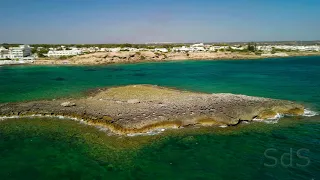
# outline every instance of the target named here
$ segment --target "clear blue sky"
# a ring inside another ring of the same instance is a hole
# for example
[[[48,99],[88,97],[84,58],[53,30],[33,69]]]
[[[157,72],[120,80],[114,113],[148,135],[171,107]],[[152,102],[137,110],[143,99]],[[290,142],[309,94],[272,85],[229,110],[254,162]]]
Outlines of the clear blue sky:
[[[170,42],[201,42],[258,41],[291,40],[320,40],[320,0],[199,0],[0,0],[0,43],[121,43]]]

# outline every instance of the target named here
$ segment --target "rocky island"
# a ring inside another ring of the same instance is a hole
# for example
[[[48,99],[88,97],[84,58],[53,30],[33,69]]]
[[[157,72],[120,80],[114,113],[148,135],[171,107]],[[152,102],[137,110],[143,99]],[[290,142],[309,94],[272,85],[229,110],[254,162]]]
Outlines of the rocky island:
[[[117,134],[142,133],[161,128],[176,128],[197,125],[235,125],[242,121],[251,121],[255,119],[266,119],[271,118],[279,114],[302,115],[304,112],[304,106],[290,101],[230,94],[209,94],[184,91],[149,85],[128,85],[130,86],[115,87],[91,91],[86,97],[70,99],[45,100],[16,103],[8,103],[0,104],[0,116],[30,116],[34,115],[61,116],[76,118],[81,119],[89,124],[102,126]]]

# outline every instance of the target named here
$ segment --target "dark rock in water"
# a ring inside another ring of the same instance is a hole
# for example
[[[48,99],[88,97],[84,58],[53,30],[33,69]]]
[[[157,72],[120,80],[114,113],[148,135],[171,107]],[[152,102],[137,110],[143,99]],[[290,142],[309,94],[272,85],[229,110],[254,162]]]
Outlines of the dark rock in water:
[[[114,170],[114,166],[111,164],[110,163],[107,167],[108,172],[109,171],[113,171]]]
[[[288,139],[284,134],[276,133],[272,133],[272,137],[273,137],[277,139],[284,139],[282,140]]]
[[[92,68],[88,69],[83,70],[85,71],[97,71],[97,69],[93,69]]]
[[[123,71],[125,69],[121,68],[108,68],[108,70],[113,71]]]
[[[56,77],[58,78],[54,78],[53,80],[58,81],[65,81],[67,79],[60,77]]]
[[[147,75],[143,73],[142,73],[134,73],[133,76],[135,76],[142,77]]]

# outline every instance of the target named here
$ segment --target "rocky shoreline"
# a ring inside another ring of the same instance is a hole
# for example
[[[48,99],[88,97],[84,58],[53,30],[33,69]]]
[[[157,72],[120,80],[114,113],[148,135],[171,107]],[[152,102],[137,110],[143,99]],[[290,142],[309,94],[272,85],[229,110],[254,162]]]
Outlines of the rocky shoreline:
[[[95,65],[118,64],[130,63],[149,62],[161,62],[168,61],[191,60],[230,60],[253,59],[260,59],[282,57],[307,56],[319,56],[320,54],[319,52],[297,52],[285,53],[267,54],[257,55],[254,53],[225,52],[192,52],[188,53],[182,52],[173,52],[163,53],[147,51],[137,52],[101,52],[76,56],[71,58],[65,59],[38,59],[32,64],[37,65]]]
[[[210,126],[235,125],[244,120],[249,121],[256,119],[266,119],[274,117],[278,114],[302,115],[305,109],[302,105],[289,101],[247,96],[243,95],[223,94],[209,94],[175,90],[151,85],[131,85],[126,86],[103,89],[92,92],[85,97],[74,99],[63,99],[14,103],[10,103],[0,104],[0,116],[30,116],[35,114],[46,116],[63,116],[73,118],[82,119],[88,124],[102,126],[117,134],[143,133],[161,128],[176,128],[197,125]]]

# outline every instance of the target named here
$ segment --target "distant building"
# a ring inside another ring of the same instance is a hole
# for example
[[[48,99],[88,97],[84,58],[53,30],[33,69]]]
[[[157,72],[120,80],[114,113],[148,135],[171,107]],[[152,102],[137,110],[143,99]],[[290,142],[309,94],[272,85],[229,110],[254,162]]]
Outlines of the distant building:
[[[9,50],[3,47],[0,47],[0,59],[6,59],[10,58]]]
[[[18,47],[11,47],[8,49],[7,49],[3,47],[0,48],[0,59],[22,59],[26,57],[30,57],[32,55],[30,46],[28,45],[21,45]]]
[[[194,44],[190,46],[192,47],[203,47],[204,45],[204,43],[198,43],[200,44]]]
[[[161,52],[165,52],[164,53],[168,52],[168,49],[164,48],[155,48],[155,51]]]
[[[106,48],[106,51],[109,52],[120,52],[121,50],[121,48],[119,47],[117,48]]]
[[[31,56],[31,49],[29,45],[21,45],[18,47],[11,47],[9,48],[9,52],[11,55],[11,59],[22,59],[20,58]]]
[[[47,55],[49,57],[54,57],[69,56],[74,56],[82,54],[82,51],[76,48],[74,48],[70,50],[50,50]]]
[[[172,50],[174,52],[193,52],[206,51],[205,47],[201,46],[198,44],[197,46],[185,47],[187,46],[177,47],[173,47]]]

